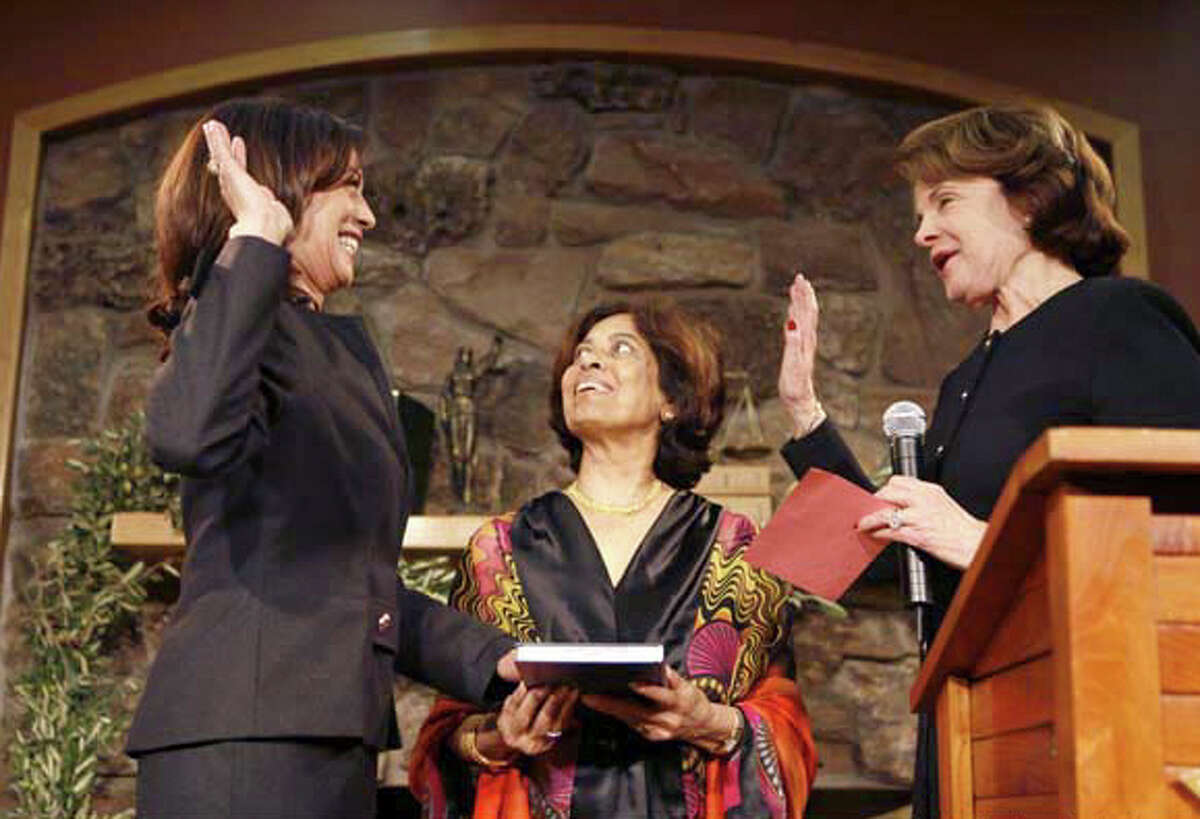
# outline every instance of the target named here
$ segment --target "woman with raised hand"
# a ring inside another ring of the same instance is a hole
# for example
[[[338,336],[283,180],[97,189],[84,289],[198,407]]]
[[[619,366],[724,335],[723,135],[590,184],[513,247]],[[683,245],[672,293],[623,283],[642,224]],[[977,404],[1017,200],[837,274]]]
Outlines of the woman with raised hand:
[[[933,628],[937,627],[964,571],[978,550],[989,517],[1015,461],[1045,429],[1065,424],[1200,428],[1200,338],[1184,310],[1166,293],[1145,281],[1117,276],[1117,266],[1130,241],[1114,214],[1115,194],[1110,174],[1081,131],[1045,106],[999,105],[968,110],[920,126],[904,138],[897,152],[897,170],[912,186],[916,218],[915,243],[926,250],[948,299],[991,312],[990,330],[943,382],[925,440],[925,469],[920,477],[893,476],[876,494],[895,507],[863,517],[857,527],[880,540],[907,543],[932,555],[930,586],[934,597]],[[793,419],[794,435],[781,450],[798,477],[815,465],[874,488],[824,413],[813,385],[818,309],[812,286],[799,274],[792,285],[778,390]],[[913,816],[937,817],[936,749],[931,721],[925,719],[919,740]]]
[[[406,447],[388,377],[359,318],[322,313],[326,294],[351,284],[361,239],[376,221],[363,195],[362,131],[328,114],[279,100],[247,99],[219,104],[192,128],[164,173],[156,209],[159,296],[149,315],[166,339],[164,360],[147,401],[147,437],[154,459],[165,468],[182,474],[183,521],[188,550],[179,599],[150,673],[128,740],[128,752],[137,758],[139,817],[374,817],[376,754],[397,736],[391,695],[394,668],[470,700],[482,701],[511,639],[398,584],[396,567],[409,507],[410,479]]]
[[[569,688],[519,687],[500,707],[490,711],[449,699],[440,699],[422,730],[410,767],[411,784],[433,817],[801,817],[816,770],[815,749],[798,687],[791,678],[789,586],[747,565],[743,554],[756,530],[750,521],[688,491],[710,466],[708,447],[722,417],[724,386],[715,332],[705,323],[669,306],[609,304],[587,312],[565,336],[553,369],[550,416],[578,479],[563,491],[548,492],[478,530],[465,553],[451,604],[523,641],[662,643],[668,667],[663,685],[632,684],[629,696],[579,694]]]

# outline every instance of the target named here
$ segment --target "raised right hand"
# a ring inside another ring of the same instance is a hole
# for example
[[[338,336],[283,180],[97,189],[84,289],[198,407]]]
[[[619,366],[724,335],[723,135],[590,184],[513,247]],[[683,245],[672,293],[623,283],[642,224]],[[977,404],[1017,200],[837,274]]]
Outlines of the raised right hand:
[[[291,215],[270,189],[256,181],[246,170],[246,145],[240,136],[231,138],[224,124],[215,120],[209,120],[202,127],[209,154],[210,172],[215,172],[223,201],[229,208],[235,220],[229,231],[229,238],[241,235],[256,236],[282,246],[294,227]]]
[[[814,378],[819,308],[814,289],[801,273],[797,272],[789,289],[788,317],[783,333],[783,352],[778,382],[778,393],[793,422],[793,436],[803,437],[820,423],[825,415],[816,396]]]

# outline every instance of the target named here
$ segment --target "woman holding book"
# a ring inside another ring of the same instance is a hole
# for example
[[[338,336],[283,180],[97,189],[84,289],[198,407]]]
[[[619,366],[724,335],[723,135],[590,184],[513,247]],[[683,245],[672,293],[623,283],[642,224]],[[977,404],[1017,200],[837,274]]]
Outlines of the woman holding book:
[[[929,553],[934,629],[981,542],[990,515],[1015,461],[1045,429],[1062,425],[1200,427],[1200,338],[1184,310],[1164,292],[1145,282],[1114,275],[1130,240],[1114,216],[1115,193],[1110,175],[1084,134],[1047,107],[1009,105],[972,109],[925,124],[906,136],[898,150],[898,171],[912,184],[916,221],[914,243],[926,249],[948,299],[991,312],[991,330],[944,380],[925,442],[926,459],[920,479],[895,475],[876,494],[895,506],[863,517],[857,526],[880,540],[906,543]],[[778,389],[794,420],[795,434],[782,451],[797,476],[816,465],[873,488],[820,406],[813,384],[818,310],[810,283],[798,275],[793,285]],[[935,744],[931,719],[921,720],[913,815],[922,818],[938,816]]]
[[[755,532],[752,522],[688,491],[709,467],[708,445],[721,420],[724,390],[716,333],[704,323],[666,306],[613,304],[591,310],[567,333],[554,366],[550,415],[578,479],[563,491],[549,492],[479,529],[465,554],[450,604],[527,642],[662,643],[668,665],[663,685],[632,683],[629,695],[581,695],[567,688],[518,688],[499,709],[489,713],[455,700],[439,700],[421,732],[409,771],[413,788],[432,816],[689,816],[801,816],[816,768],[815,749],[797,685],[787,675],[790,663],[788,586],[746,564],[742,554]]]

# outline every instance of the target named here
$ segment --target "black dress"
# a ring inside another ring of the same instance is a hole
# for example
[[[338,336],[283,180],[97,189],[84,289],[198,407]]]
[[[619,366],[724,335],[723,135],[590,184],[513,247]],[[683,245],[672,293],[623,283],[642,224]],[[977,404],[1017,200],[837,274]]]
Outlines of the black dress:
[[[988,519],[1016,459],[1049,427],[1093,425],[1200,428],[1200,337],[1184,310],[1164,291],[1135,278],[1086,278],[1052,296],[1007,331],[988,334],[944,380],[926,437],[923,479],[941,484],[964,509],[977,518]],[[805,438],[786,442],[781,451],[798,478],[812,465],[834,472],[869,488],[874,488],[832,425],[826,421]],[[931,720],[923,718],[914,788],[914,817],[937,817],[936,751]],[[956,589],[962,573],[937,561],[929,561],[935,631]]]
[[[697,684],[711,700],[740,708],[748,726],[735,750],[721,762],[681,742],[650,742],[616,719],[580,706],[561,740],[547,753],[524,761],[520,772],[533,817],[655,817],[679,819],[704,814],[704,806],[720,805],[722,816],[750,818],[800,814],[816,771],[815,749],[796,683],[790,677],[790,586],[746,564],[743,555],[756,530],[749,520],[689,492],[676,492],[647,532],[617,583],[611,581],[591,531],[573,503],[561,492],[550,492],[531,501],[514,514],[491,520],[475,534],[465,554],[451,604],[528,641],[662,643],[667,663]],[[445,702],[439,702],[417,741],[436,748],[433,765],[415,760],[409,776],[431,817],[475,816],[479,769],[464,762],[446,744],[466,711],[439,725]],[[722,782],[720,797],[707,792],[712,781]],[[782,760],[799,760],[782,771]]]
[[[290,255],[274,244],[245,236],[227,242],[172,337],[172,353],[157,375],[147,402],[147,437],[155,461],[182,476],[183,519],[188,548],[179,601],[152,668],[128,738],[127,751],[135,756],[198,744],[251,740],[320,740],[374,750],[396,743],[391,685],[396,669],[469,700],[481,700],[511,639],[398,584],[396,569],[411,494],[407,452],[389,382],[360,319],[319,314],[285,300]]]

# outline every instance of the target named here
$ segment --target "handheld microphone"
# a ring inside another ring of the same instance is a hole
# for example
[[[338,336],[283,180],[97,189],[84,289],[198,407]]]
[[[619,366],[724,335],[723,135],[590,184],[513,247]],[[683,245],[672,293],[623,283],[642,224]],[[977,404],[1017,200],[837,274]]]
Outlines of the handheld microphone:
[[[883,414],[883,432],[889,443],[893,474],[919,477],[923,460],[923,449],[926,418],[922,408],[912,401],[899,401],[890,405]],[[929,644],[928,619],[933,602],[928,583],[925,557],[917,550],[906,545],[901,552],[901,577],[902,591],[909,607],[916,611],[917,639],[920,657],[923,661]]]

